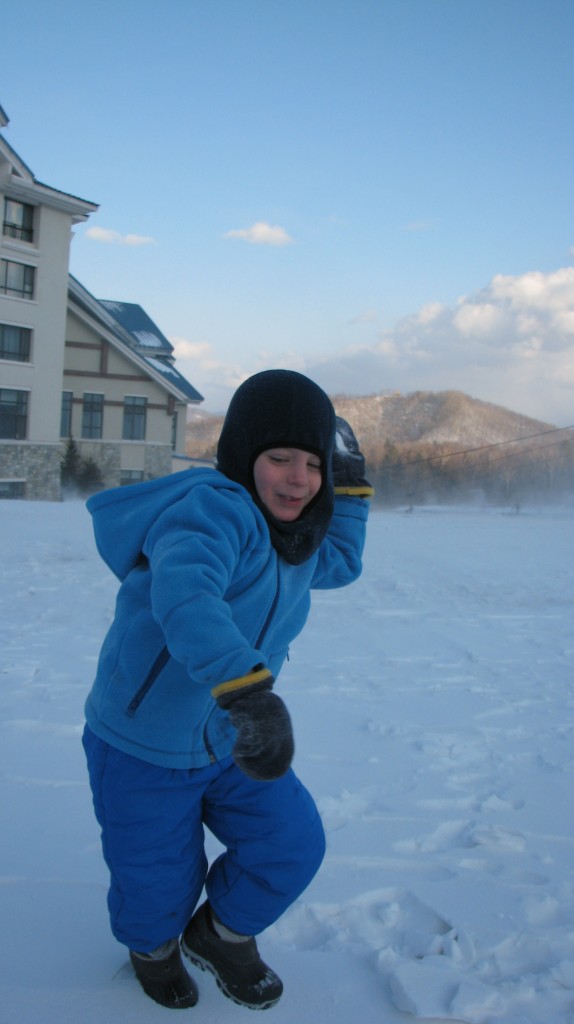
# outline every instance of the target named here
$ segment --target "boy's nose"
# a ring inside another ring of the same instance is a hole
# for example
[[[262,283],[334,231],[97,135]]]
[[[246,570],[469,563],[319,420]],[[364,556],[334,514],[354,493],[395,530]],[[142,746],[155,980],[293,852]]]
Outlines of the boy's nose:
[[[290,482],[302,485],[306,484],[308,479],[308,469],[306,463],[296,458],[290,465],[289,470],[288,479]]]

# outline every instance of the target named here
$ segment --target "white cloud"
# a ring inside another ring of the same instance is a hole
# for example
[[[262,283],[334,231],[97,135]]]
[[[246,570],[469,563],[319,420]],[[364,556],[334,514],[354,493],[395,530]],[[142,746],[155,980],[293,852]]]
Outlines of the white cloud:
[[[248,356],[239,363],[224,363],[209,342],[172,338],[179,368],[205,396],[207,411],[224,411],[235,388],[247,377],[259,370],[279,365],[305,372],[331,394],[365,395],[390,391],[404,392],[456,390],[558,426],[574,423],[574,268],[546,273],[535,272],[514,276],[496,276],[486,287],[448,306],[435,301],[398,321],[392,328],[377,332],[375,323],[370,325],[373,341],[332,351],[328,356],[271,348]],[[362,318],[365,332],[369,330],[368,317]]]
[[[155,244],[155,240],[151,237],[134,234],[130,234],[124,235],[114,230],[96,226],[88,228],[85,233],[86,238],[105,244],[119,245],[133,247],[143,246],[151,244]]]
[[[181,337],[176,336],[169,339],[174,348],[174,355],[176,359],[180,359],[195,360],[201,363],[209,362],[213,360],[213,348],[211,344],[205,341],[194,342]]]
[[[554,324],[559,331],[569,334],[574,335],[574,308],[570,309],[560,310],[554,314]]]
[[[543,340],[540,336],[533,335],[515,343],[512,350],[520,359],[535,359],[542,349],[544,344]]]
[[[554,424],[568,425],[574,422],[574,268],[563,268],[550,273],[534,272],[514,276],[498,275],[483,289],[448,307],[435,302],[398,321],[393,328],[380,333],[370,346],[350,347],[327,358],[308,358],[304,369],[331,393],[368,394],[376,391],[457,390]]]
[[[382,338],[377,346],[376,351],[382,355],[387,357],[391,360],[396,360],[399,354],[399,350],[397,344],[390,336],[386,338]]]
[[[422,324],[430,323],[438,318],[445,308],[442,303],[436,302],[430,303],[421,308],[417,315],[419,322]]]
[[[178,368],[185,375],[189,374],[194,375],[199,371],[205,374],[211,374],[218,378],[227,385],[228,381],[238,382],[242,379],[243,373],[242,369],[224,362],[216,356],[213,345],[206,341],[193,341],[180,337],[170,337],[170,341],[174,347],[174,356],[177,361]]]
[[[245,229],[236,229],[228,231],[224,236],[225,238],[242,240],[255,245],[268,245],[277,247],[284,246],[291,244],[293,240],[285,230],[279,226],[272,226],[265,222],[257,222],[250,227]]]
[[[574,350],[571,350],[554,363],[556,364],[551,366],[549,372],[550,377],[561,384],[567,385],[570,389],[574,389]],[[574,421],[574,417],[571,416],[569,422],[571,425]],[[572,402],[570,402],[570,410],[572,407]]]
[[[574,268],[563,268],[547,274],[535,271],[516,277],[501,275],[494,276],[491,286],[492,295],[497,300],[507,301],[515,309],[539,310],[546,312],[563,309],[574,306]]]
[[[204,397],[207,402],[207,411],[214,412],[224,411],[234,391],[253,371],[237,365],[226,363],[216,356],[213,345],[206,341],[194,341],[178,336],[173,336],[169,339],[174,348],[174,354],[177,368]]]
[[[454,316],[453,324],[460,333],[467,336],[475,335],[484,337],[494,334],[501,326],[504,319],[504,311],[491,302],[475,303],[463,300]]]
[[[378,318],[377,311],[373,309],[370,309],[356,315],[349,321],[349,325],[352,326],[364,324],[371,324],[376,323]]]

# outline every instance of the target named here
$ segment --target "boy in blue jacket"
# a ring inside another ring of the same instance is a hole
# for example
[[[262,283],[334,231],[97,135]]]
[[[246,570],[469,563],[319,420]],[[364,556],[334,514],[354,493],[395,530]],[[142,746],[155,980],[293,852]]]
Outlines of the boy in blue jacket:
[[[212,971],[221,990],[238,1003],[254,1009],[270,1008],[281,997],[282,982],[260,957],[254,937],[275,921],[309,884],[324,856],[324,833],[314,801],[290,767],[295,749],[289,713],[273,686],[291,642],[302,629],[310,608],[310,589],[344,587],[360,575],[370,488],[364,477],[364,461],[350,426],[336,417],[328,396],[307,377],[293,371],[269,370],[248,379],[234,394],[219,439],[216,469],[194,469],[146,483],[99,493],[88,501],[100,554],[121,582],[113,622],[103,644],[94,685],[87,700],[84,740],[96,816],[101,827],[103,853],[111,874],[108,904],[113,935],[126,945],[138,980],[149,997],[170,1008],[192,1007],[198,999],[197,987],[183,965],[181,950],[199,969]],[[208,866],[204,849],[204,825],[222,842],[226,851]],[[195,910],[204,886],[208,899]]]

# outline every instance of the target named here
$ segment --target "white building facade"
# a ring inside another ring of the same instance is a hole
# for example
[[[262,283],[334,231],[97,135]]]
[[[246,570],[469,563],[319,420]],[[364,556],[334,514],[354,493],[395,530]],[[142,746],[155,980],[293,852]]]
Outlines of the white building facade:
[[[65,333],[71,229],[97,209],[96,205],[41,184],[0,134],[0,213],[2,217],[0,240],[0,495],[59,499],[59,467],[61,455],[60,424],[60,402],[64,364],[63,338]],[[8,119],[0,107],[0,128],[5,127]]]
[[[100,303],[68,273],[72,228],[98,209],[97,205],[40,183],[2,135],[9,120],[0,106],[0,420],[0,498],[25,498],[35,500],[60,500],[60,465],[66,440],[73,436],[83,457],[89,457],[98,463],[106,487],[171,473],[173,453],[185,451],[186,404],[202,402],[202,397],[174,368],[171,346],[140,307],[122,303]],[[146,321],[146,331],[139,331],[133,326]]]

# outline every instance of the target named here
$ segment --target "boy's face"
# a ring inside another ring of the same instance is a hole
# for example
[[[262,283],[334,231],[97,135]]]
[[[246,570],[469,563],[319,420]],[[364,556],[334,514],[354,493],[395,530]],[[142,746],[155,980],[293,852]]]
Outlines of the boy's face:
[[[277,519],[284,522],[294,521],[319,492],[322,482],[321,459],[315,454],[294,448],[274,448],[266,450],[256,458],[253,468],[253,476],[255,488],[259,498],[268,511]]]

